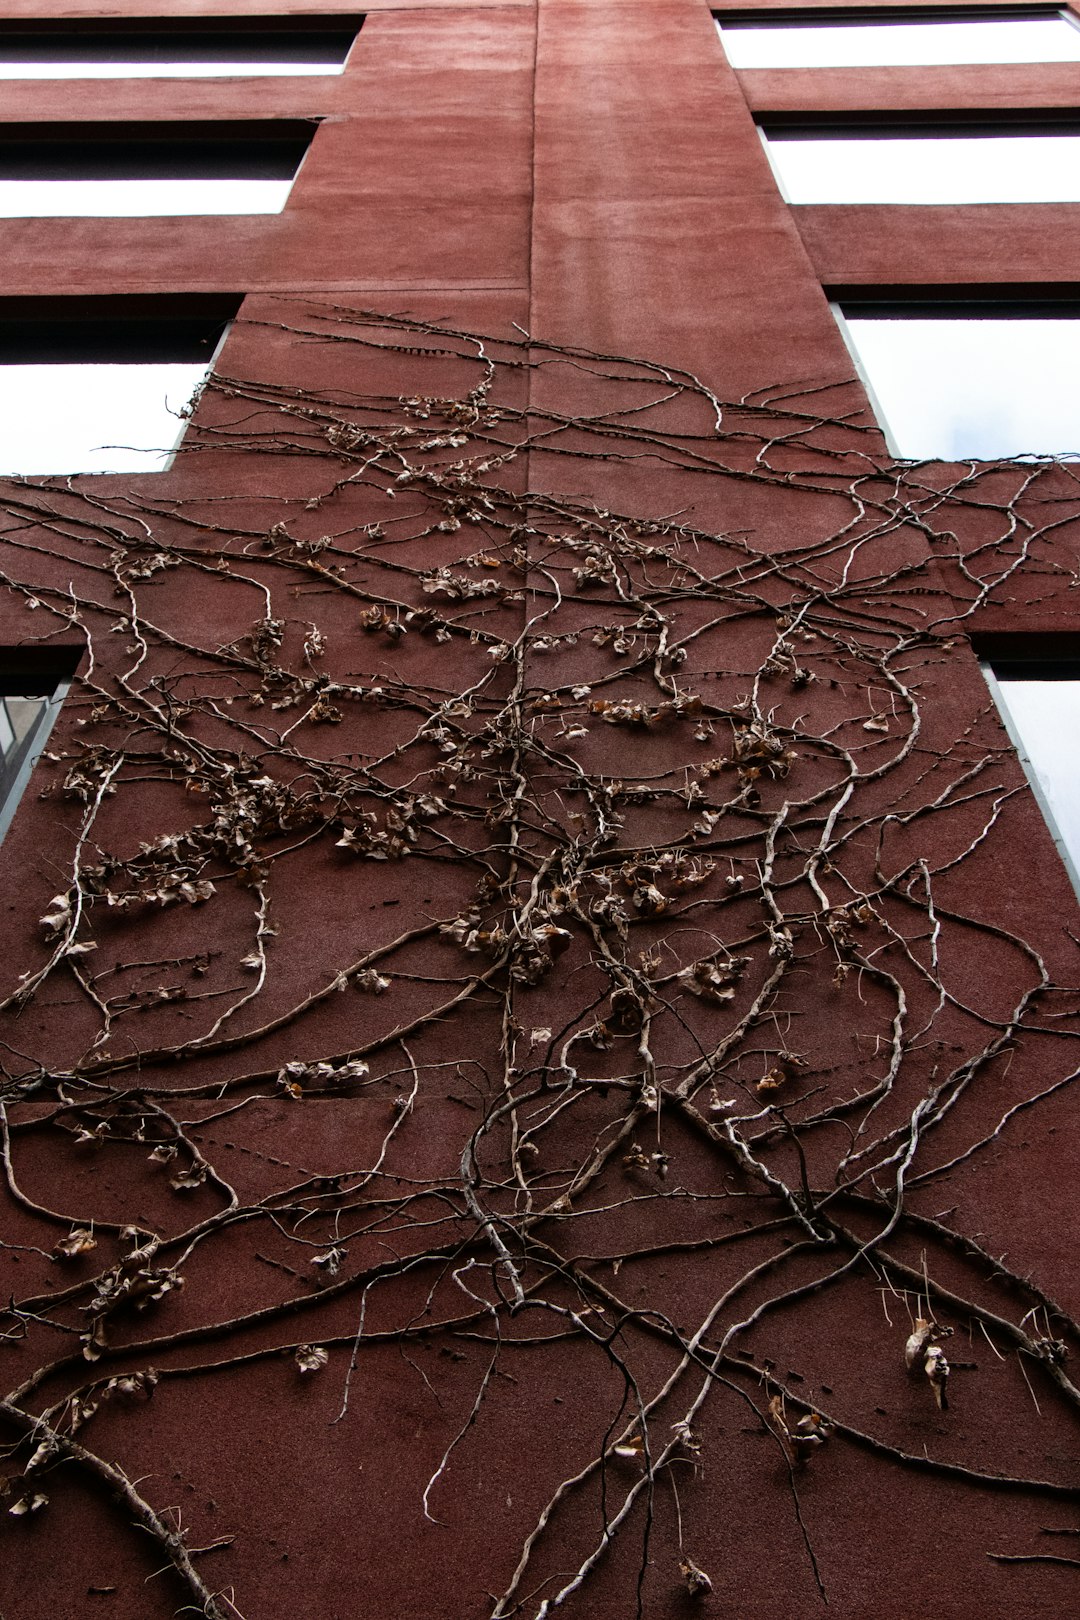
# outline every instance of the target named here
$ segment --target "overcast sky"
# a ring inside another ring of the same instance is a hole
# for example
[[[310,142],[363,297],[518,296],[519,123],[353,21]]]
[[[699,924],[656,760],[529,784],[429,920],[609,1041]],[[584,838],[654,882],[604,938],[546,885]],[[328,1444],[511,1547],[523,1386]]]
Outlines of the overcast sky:
[[[1080,319],[861,319],[853,316],[844,322],[898,455],[918,459],[988,459],[1029,454],[1080,454]]]
[[[786,138],[777,133],[765,143],[784,196],[793,204],[957,204],[1080,201],[1080,135],[1069,134],[866,138]]]
[[[289,179],[154,178],[150,179],[66,180],[0,180],[0,218],[59,216],[63,217],[120,216],[241,215],[279,213],[284,207],[293,181]]]
[[[186,424],[172,415],[186,404],[209,370],[205,362],[107,365],[0,365],[0,474],[32,476],[89,472],[164,471]]]
[[[1019,736],[1031,763],[1061,839],[1071,858],[1075,873],[1080,873],[1080,680],[1022,681],[998,679],[1015,736]]]
[[[0,180],[0,219],[39,219],[45,215],[65,217],[148,217],[153,214],[279,214],[287,202],[292,180]]]

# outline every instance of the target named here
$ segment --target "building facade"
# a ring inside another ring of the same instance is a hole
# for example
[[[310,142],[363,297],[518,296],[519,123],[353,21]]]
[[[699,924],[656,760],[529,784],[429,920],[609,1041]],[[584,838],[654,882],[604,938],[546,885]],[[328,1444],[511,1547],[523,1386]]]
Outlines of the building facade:
[[[10,825],[3,840],[3,1537],[0,1614],[367,1620],[667,1616],[1062,1617],[1076,1608],[1075,1141],[1080,923],[1069,864],[1080,525],[1070,368],[1080,291],[1072,160],[1080,70],[1069,9],[751,5],[715,17],[703,0],[375,0],[138,0],[8,5],[0,22],[0,383],[12,401],[0,494],[0,680]],[[828,172],[834,200],[795,200]]]

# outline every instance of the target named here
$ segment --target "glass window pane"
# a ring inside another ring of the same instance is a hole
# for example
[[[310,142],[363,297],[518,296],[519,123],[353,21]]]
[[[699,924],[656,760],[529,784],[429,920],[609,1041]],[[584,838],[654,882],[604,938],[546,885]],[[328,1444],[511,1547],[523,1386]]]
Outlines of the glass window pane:
[[[921,319],[914,304],[911,318],[860,317],[857,306],[845,309],[840,324],[862,373],[893,452],[902,458],[951,460],[1020,457],[1030,455],[1080,456],[1080,393],[1074,385],[1080,362],[1080,318],[984,318],[975,314],[944,318]]]
[[[1070,678],[1069,671],[1060,670],[1045,678],[1020,678],[1012,676],[1008,664],[994,664],[990,683],[994,696],[1075,883],[1080,873],[1080,749],[1075,744],[1080,735],[1080,672]]]
[[[833,22],[757,25],[718,23],[728,60],[737,69],[950,64],[1070,62],[1080,60],[1080,31],[1061,15],[1026,18],[991,19],[983,18],[931,22],[905,21],[847,24]]]
[[[73,79],[238,77],[263,76],[319,76],[342,74],[345,62],[237,61],[185,61],[179,55],[176,61],[36,61],[0,60],[0,80],[50,80]]]
[[[769,132],[766,148],[786,199],[795,204],[964,204],[1080,201],[1080,134],[921,135],[816,137]]]
[[[34,764],[45,744],[67,687],[67,682],[61,682],[50,696],[26,696],[0,692],[0,840],[7,830],[19,799],[25,790]]]
[[[31,731],[39,719],[46,700],[39,697],[10,696],[4,700],[5,711],[10,724],[12,746],[22,742]]]
[[[0,218],[59,217],[127,217],[272,214],[283,211],[293,181],[277,179],[224,179],[204,178],[25,180],[0,179]]]

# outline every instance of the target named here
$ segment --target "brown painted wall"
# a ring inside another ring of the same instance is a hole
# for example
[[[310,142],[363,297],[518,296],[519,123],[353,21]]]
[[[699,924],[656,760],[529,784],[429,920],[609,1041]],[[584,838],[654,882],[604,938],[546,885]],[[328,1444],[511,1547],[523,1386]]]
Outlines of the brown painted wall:
[[[968,634],[1073,633],[1080,518],[1073,467],[892,468],[822,287],[1079,282],[1074,208],[789,208],[775,189],[754,113],[1080,106],[1080,67],[733,73],[702,0],[375,0],[342,77],[6,87],[3,120],[322,119],[285,212],[276,218],[4,221],[0,295],[223,291],[246,295],[182,453],[169,474],[0,485],[0,646],[61,647],[83,662],[71,698],[0,855],[6,1198],[3,1215],[5,1440],[49,1421],[7,1459],[12,1513],[3,1513],[0,1611],[10,1619],[168,1616],[197,1590],[162,1537],[179,1530],[218,1612],[258,1620],[464,1620],[513,1613],[564,1613],[596,1620],[814,1616],[1058,1617],[1077,1606],[1070,1564],[996,1560],[1075,1552],[1077,1393],[1057,1342],[1077,1354],[1074,1201],[1077,900],[988,698]],[[162,3],[65,6],[64,16],[333,14],[349,4]],[[946,1411],[902,1356],[928,1294],[954,1372]],[[394,830],[422,792],[445,799],[404,859],[357,858],[338,840]],[[768,1407],[784,1391],[788,1426],[822,1411],[832,1437],[805,1461]],[[141,1265],[184,1279],[139,1312],[116,1300]],[[557,1501],[512,1599],[498,1604],[560,1483],[605,1460]],[[165,906],[151,892],[182,868],[214,894]],[[87,870],[79,922],[38,923]],[[635,1449],[637,1401],[649,1402],[653,1487]],[[685,976],[737,958],[712,999]],[[161,1520],[138,1530],[117,1468]],[[98,1247],[66,1260],[55,1245],[92,1224]],[[495,368],[489,395],[474,341],[437,330],[483,335]],[[295,1346],[326,1346],[326,1366],[300,1374]],[[105,1387],[154,1367],[157,1389]],[[128,1225],[163,1242],[140,1263]],[[38,1439],[59,1447],[19,1480]],[[649,705],[648,725],[606,706]]]

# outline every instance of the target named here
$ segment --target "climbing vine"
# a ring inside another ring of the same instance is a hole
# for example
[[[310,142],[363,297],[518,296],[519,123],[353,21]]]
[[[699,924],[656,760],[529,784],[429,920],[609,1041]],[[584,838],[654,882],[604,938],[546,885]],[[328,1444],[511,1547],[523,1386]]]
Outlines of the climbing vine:
[[[227,1502],[228,1534],[195,1549],[177,1510],[127,1462],[129,1434],[152,1427],[166,1390],[244,1380],[258,1363],[281,1368],[273,1424],[305,1424],[299,1386],[332,1386],[335,1444],[348,1444],[371,1400],[367,1364],[390,1345],[430,1410],[419,1488],[400,1491],[402,1523],[459,1525],[471,1455],[528,1503],[528,1532],[499,1541],[458,1612],[502,1618],[588,1612],[586,1592],[615,1560],[644,1614],[648,1581],[692,1604],[734,1592],[745,1575],[714,1563],[716,1480],[750,1434],[757,1471],[795,1532],[808,1604],[828,1597],[806,1486],[857,1453],[979,1493],[1004,1488],[1058,1513],[1078,1494],[1073,1470],[1021,1456],[1033,1412],[1071,1429],[1080,1400],[1067,1363],[1078,1334],[1053,1275],[1018,1274],[981,1234],[969,1184],[1032,1110],[1046,1112],[1078,1077],[1068,932],[1021,933],[999,860],[1031,806],[966,641],[978,611],[1052,572],[1050,542],[1074,516],[1069,470],[1051,462],[936,468],[884,461],[852,384],[779,387],[732,401],[678,368],[382,314],[295,303],[240,325],[297,368],[269,381],[213,374],[170,478],[11,484],[0,497],[2,576],[30,644],[79,661],[74,686],[9,846],[41,916],[10,923],[0,1030],[10,1302],[3,1315],[6,1542],[46,1533],[77,1473],[157,1546],[193,1613],[255,1616],[226,1565],[251,1533]],[[499,1388],[516,1381],[575,1411],[563,1444],[513,1462],[484,1429]],[[1071,1562],[1026,1544],[987,1551],[998,1560]],[[654,489],[686,491],[675,513]]]

